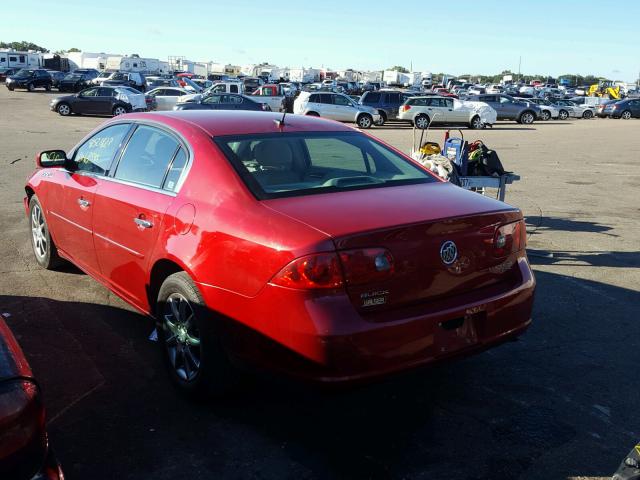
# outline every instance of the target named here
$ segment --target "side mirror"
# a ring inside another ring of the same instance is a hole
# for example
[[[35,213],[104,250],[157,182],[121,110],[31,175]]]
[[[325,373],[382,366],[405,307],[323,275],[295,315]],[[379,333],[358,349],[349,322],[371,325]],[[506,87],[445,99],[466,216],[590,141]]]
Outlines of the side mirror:
[[[38,167],[43,168],[48,168],[55,167],[64,166],[67,162],[66,152],[62,150],[47,150],[49,151],[44,151],[36,155],[36,163]]]

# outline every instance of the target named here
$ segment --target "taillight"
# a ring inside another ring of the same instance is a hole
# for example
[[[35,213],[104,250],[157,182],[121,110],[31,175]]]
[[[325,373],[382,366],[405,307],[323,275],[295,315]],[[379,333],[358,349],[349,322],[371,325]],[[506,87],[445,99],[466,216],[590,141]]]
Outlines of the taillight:
[[[614,105],[612,106],[612,110],[614,110],[618,108],[616,107],[618,106]]]
[[[272,283],[286,287],[300,289],[334,289],[343,286],[343,278],[338,257],[336,253],[321,253],[302,257],[293,261],[285,267],[272,279]]]
[[[284,287],[307,290],[318,289],[335,289],[343,287],[344,285],[351,286],[383,281],[392,275],[394,271],[394,265],[392,256],[388,251],[382,248],[366,248],[341,251],[337,253],[322,253],[305,256],[291,262],[272,278],[271,283]]]
[[[343,267],[346,283],[349,286],[380,282],[386,279],[392,275],[394,270],[394,265],[392,256],[388,251],[382,248],[365,248],[367,249],[349,250],[339,252],[340,259]]]
[[[411,106],[409,105],[403,105],[401,108],[402,111],[405,112],[411,109]]]
[[[523,220],[511,223],[502,226],[498,228],[495,234],[493,243],[494,247],[494,255],[499,257],[508,255],[526,248],[526,228]]]
[[[29,445],[40,435],[44,428],[45,414],[39,395],[38,387],[32,382],[19,380],[6,383],[0,385],[0,459],[6,458]]]

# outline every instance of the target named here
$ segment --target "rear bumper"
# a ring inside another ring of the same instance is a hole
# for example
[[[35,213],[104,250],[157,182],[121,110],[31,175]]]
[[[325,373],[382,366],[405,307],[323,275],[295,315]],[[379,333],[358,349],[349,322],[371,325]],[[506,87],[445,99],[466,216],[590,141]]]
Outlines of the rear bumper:
[[[300,292],[269,285],[258,296],[251,300],[249,308],[237,315],[227,315],[245,324],[240,327],[244,333],[239,350],[233,351],[254,365],[271,370],[276,370],[306,380],[323,383],[351,383],[383,376],[440,361],[470,355],[519,336],[529,327],[536,281],[524,254],[516,260],[520,281],[506,290],[473,292],[461,299],[446,299],[389,313],[382,312],[366,316],[357,312],[346,295],[330,294],[323,297],[302,297]],[[220,305],[219,290],[199,284],[207,305]],[[234,331],[234,339],[238,341],[239,335]]]

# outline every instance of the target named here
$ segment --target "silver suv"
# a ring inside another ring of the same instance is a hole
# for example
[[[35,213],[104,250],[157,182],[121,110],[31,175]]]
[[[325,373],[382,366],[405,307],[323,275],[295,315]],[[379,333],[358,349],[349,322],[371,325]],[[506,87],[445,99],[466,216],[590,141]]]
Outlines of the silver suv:
[[[380,123],[381,119],[379,112],[374,108],[359,104],[346,95],[338,93],[319,91],[321,92],[301,92],[294,102],[293,112],[297,114],[323,117],[344,122],[355,122],[359,128],[367,129],[376,124]]]

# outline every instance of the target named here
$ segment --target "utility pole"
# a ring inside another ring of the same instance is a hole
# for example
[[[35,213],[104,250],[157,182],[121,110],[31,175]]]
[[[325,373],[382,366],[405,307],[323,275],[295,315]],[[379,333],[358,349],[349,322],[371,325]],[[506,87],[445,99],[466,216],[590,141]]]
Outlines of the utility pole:
[[[521,56],[519,56],[519,60],[518,73],[518,81],[522,80],[521,79]]]

